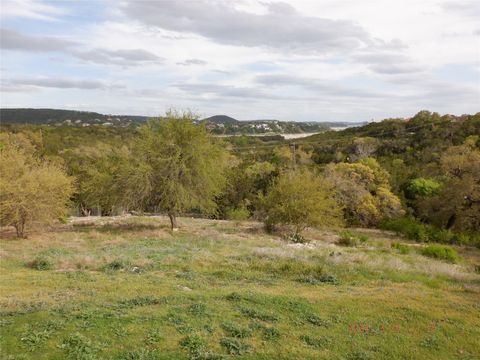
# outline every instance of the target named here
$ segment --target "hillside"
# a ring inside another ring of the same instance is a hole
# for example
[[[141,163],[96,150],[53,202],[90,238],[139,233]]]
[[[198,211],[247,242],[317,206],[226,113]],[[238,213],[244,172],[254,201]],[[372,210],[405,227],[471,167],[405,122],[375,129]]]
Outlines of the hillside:
[[[109,126],[109,125],[122,126],[127,126],[131,124],[144,122],[148,118],[144,116],[116,115],[106,115],[94,112],[77,111],[71,110],[49,109],[35,109],[21,108],[17,109],[11,108],[2,108],[0,111],[0,120],[2,124],[42,124],[59,125],[61,124],[77,126],[102,125]]]
[[[305,245],[289,243],[277,235],[266,235],[259,223],[221,221],[181,218],[182,231],[172,234],[167,229],[167,219],[162,217],[127,217],[123,218],[81,218],[45,233],[32,234],[26,241],[11,241],[4,230],[1,248],[2,355],[9,359],[228,359],[235,355],[240,359],[475,359],[480,353],[480,320],[477,315],[480,292],[480,275],[474,272],[472,262],[480,255],[477,249],[464,253],[465,259],[456,265],[424,257],[417,252],[418,246],[396,238],[393,234],[372,230],[357,230],[369,239],[358,247],[337,246],[338,232],[334,230],[309,230],[305,236],[312,241]],[[392,248],[392,240],[400,240],[409,253]]]
[[[98,126],[105,126],[122,127],[137,126],[145,122],[149,118],[145,116],[119,115],[108,115],[92,112],[52,109],[4,108],[0,110],[0,120],[1,124],[24,124],[47,125],[54,125],[58,126],[62,125],[79,127]],[[317,122],[304,122],[269,120],[244,120],[240,121],[226,115],[216,115],[211,117],[199,120],[198,123],[205,123],[208,129],[213,133],[219,135],[262,134],[286,134],[315,133],[327,130],[331,127],[340,127],[358,125],[353,123]]]

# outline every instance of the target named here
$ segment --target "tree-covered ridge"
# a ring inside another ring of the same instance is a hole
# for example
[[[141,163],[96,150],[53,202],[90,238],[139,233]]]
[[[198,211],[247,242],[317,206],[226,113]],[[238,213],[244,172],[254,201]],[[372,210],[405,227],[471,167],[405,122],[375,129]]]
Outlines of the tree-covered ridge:
[[[369,227],[386,226],[397,229],[392,221],[405,217],[409,222],[401,222],[403,229],[409,228],[408,236],[421,240],[473,243],[478,242],[480,211],[480,139],[480,114],[455,117],[422,111],[410,119],[390,119],[343,131],[322,133],[308,138],[288,141],[282,139],[243,136],[228,138],[213,137],[206,124],[190,113],[169,113],[138,128],[50,126],[46,125],[4,125],[1,130],[6,134],[20,135],[29,141],[37,156],[62,166],[68,175],[75,178],[76,190],[72,199],[76,213],[110,215],[127,211],[165,212],[173,216],[187,213],[219,218],[234,219],[255,218],[297,229],[324,223],[301,212],[309,207],[320,218],[325,208],[309,202],[308,192],[315,188],[315,183],[323,184],[324,193],[312,192],[312,196],[329,202],[329,207],[342,214],[342,222],[348,225]],[[303,189],[301,193],[284,191],[286,189]],[[315,177],[290,175],[285,174],[311,174]]]
[[[52,109],[42,109],[4,108],[0,110],[0,119],[2,124],[27,124],[80,127],[111,127],[122,127],[135,128],[145,123],[150,118],[146,116],[120,115],[107,115],[94,112]],[[191,119],[197,124],[205,124],[208,130],[217,135],[263,134],[282,134],[314,133],[327,130],[333,127],[352,126],[356,124],[341,122],[337,123],[333,122],[305,122],[270,120],[238,120],[225,115],[216,115],[211,117],[203,119]]]

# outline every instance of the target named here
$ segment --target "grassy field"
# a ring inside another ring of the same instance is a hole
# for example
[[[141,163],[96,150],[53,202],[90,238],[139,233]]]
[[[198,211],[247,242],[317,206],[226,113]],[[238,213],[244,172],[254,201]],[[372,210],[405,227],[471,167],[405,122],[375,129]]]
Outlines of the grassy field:
[[[317,359],[480,359],[480,276],[478,269],[480,254],[478,249],[459,249],[463,259],[454,264],[422,256],[418,251],[419,245],[402,241],[407,246],[392,248],[393,234],[372,230],[360,230],[368,239],[356,247],[338,246],[338,231],[308,231],[305,236],[312,242],[305,244],[289,243],[278,235],[265,235],[260,224],[252,222],[233,222],[180,218],[182,229],[176,233],[169,233],[167,219],[160,217],[127,217],[79,220],[48,232],[32,233],[28,239],[17,240],[4,230],[1,242],[1,355],[5,359]]]

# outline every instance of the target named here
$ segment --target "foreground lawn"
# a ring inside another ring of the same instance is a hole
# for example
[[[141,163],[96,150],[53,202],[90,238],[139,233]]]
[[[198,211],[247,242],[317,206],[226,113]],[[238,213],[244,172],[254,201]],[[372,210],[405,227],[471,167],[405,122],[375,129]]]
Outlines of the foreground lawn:
[[[463,259],[456,265],[421,256],[417,250],[418,246],[404,241],[410,252],[391,248],[393,235],[376,231],[358,230],[370,238],[356,248],[337,246],[337,231],[310,231],[306,236],[313,241],[305,245],[288,243],[279,236],[264,234],[260,224],[180,218],[183,229],[173,234],[169,233],[167,219],[158,217],[129,217],[79,220],[49,233],[32,234],[29,239],[17,240],[4,233],[1,242],[1,359],[222,359],[226,358],[251,359],[480,359],[480,275],[474,271],[480,255],[477,249],[462,250]]]

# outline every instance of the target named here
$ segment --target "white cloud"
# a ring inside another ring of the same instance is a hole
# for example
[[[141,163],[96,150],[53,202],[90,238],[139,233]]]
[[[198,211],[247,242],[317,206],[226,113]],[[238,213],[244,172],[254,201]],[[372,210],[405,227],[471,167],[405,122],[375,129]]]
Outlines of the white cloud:
[[[286,120],[354,120],[410,115],[423,108],[441,112],[460,113],[477,112],[480,101],[480,70],[477,1],[405,0],[401,2],[390,0],[349,1],[327,0],[318,1],[302,0],[275,2],[266,0],[220,1],[127,1],[107,3],[91,22],[80,16],[74,26],[51,22],[37,31],[38,15],[55,18],[64,10],[74,19],[76,8],[61,2],[63,10],[35,1],[27,1],[15,11],[10,8],[8,19],[22,16],[27,27],[7,22],[2,25],[10,30],[2,33],[4,67],[9,70],[2,71],[4,94],[1,105],[18,104],[56,107],[72,103],[71,98],[81,96],[77,102],[90,105],[94,111],[155,115],[170,107],[189,107],[207,115],[223,113],[239,118],[278,118]],[[45,60],[47,53],[55,51],[55,60]]]
[[[28,18],[38,20],[54,21],[58,19],[58,17],[65,14],[66,10],[59,7],[53,6],[37,0],[1,0],[1,16],[4,18],[15,18],[13,17]]]

